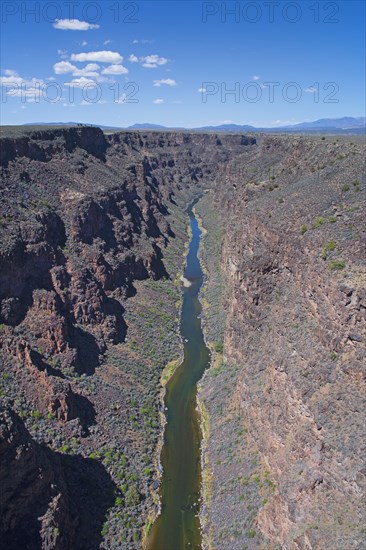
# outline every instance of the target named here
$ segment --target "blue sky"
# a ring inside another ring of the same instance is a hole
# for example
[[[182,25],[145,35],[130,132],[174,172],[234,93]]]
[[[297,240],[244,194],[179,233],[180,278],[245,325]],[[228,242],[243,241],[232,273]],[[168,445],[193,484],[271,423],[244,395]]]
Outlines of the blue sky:
[[[365,4],[361,1],[302,1],[292,2],[270,1],[214,2],[147,1],[137,2],[105,0],[101,2],[8,2],[2,1],[1,124],[18,124],[40,121],[77,121],[104,125],[123,126],[144,122],[190,127],[228,123],[274,126],[327,117],[363,116],[365,109]]]

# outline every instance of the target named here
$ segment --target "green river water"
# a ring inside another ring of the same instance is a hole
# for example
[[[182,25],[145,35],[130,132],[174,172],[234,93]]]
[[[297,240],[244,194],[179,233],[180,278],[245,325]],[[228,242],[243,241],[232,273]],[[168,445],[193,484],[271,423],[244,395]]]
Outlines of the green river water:
[[[184,275],[192,284],[183,290],[183,301],[181,315],[181,334],[184,344],[184,359],[167,384],[165,402],[167,423],[165,427],[164,443],[161,455],[163,474],[160,496],[162,505],[161,512],[151,529],[147,546],[148,550],[172,550],[201,549],[201,535],[198,514],[200,508],[201,478],[201,466],[200,459],[201,435],[198,414],[196,410],[196,402],[197,384],[209,363],[210,353],[204,342],[200,316],[202,310],[198,297],[203,280],[203,274],[198,257],[201,234],[200,228],[192,210],[193,205],[187,210],[190,220],[191,234]]]

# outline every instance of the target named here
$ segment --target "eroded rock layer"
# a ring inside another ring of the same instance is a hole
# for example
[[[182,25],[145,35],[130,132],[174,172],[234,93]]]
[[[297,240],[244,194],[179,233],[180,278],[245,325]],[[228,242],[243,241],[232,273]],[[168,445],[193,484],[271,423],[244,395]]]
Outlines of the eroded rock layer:
[[[180,287],[177,276],[181,270],[186,233],[185,204],[203,190],[218,169],[236,154],[255,146],[255,139],[235,135],[223,140],[214,135],[117,133],[107,136],[98,128],[82,127],[31,131],[11,130],[2,138],[0,284],[1,368],[1,399],[4,403],[1,466],[4,476],[1,494],[1,538],[8,548],[140,548],[144,522],[153,507],[157,488],[155,452],[161,431],[159,416],[159,381],[163,366],[180,353],[178,322]]]
[[[263,139],[256,150],[228,165],[225,185],[217,185],[215,195],[201,207],[203,219],[212,219],[218,208],[222,213],[223,239],[220,269],[224,292],[223,354],[216,354],[216,363],[205,376],[200,388],[200,397],[210,425],[205,447],[206,480],[205,487],[207,508],[203,511],[206,541],[210,548],[225,549],[259,548],[324,549],[363,548],[365,512],[364,503],[365,473],[363,460],[365,436],[364,414],[365,380],[365,322],[366,304],[364,255],[365,248],[364,204],[365,200],[364,143],[331,138],[269,137]],[[207,239],[206,262],[213,277],[217,277],[210,258],[209,222]],[[214,317],[206,327],[212,341],[219,337],[213,332]],[[216,300],[209,283],[207,292],[213,306]]]

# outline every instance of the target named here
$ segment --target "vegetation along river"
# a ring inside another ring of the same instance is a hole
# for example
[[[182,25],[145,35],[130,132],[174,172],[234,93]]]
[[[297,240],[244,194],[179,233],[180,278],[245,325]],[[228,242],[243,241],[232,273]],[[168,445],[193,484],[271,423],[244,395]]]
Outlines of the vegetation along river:
[[[148,544],[148,550],[181,550],[201,548],[201,535],[198,515],[200,502],[201,484],[201,470],[200,455],[201,437],[199,415],[196,409],[197,384],[209,363],[210,353],[204,341],[200,318],[202,309],[198,297],[203,280],[203,274],[198,257],[201,233],[192,205],[187,210],[190,219],[191,233],[184,276],[192,284],[183,288],[183,301],[181,315],[181,333],[184,344],[184,359],[167,384],[165,402],[167,423],[165,427],[164,443],[161,455],[161,461],[164,473],[160,493],[162,507],[161,512],[151,529]]]

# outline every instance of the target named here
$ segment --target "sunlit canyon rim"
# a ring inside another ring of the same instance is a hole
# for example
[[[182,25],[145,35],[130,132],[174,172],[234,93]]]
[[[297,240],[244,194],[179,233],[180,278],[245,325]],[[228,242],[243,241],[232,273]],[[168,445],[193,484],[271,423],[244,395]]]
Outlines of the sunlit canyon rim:
[[[171,468],[180,466],[169,458],[179,452],[174,409],[187,383],[187,399],[203,438],[201,455],[193,454],[203,486],[194,485],[194,501],[186,503],[200,540],[192,540],[192,546],[221,550],[272,548],[362,548],[364,537],[363,417],[365,329],[364,249],[365,147],[362,136],[317,136],[128,131],[107,134],[93,127],[32,129],[4,128],[1,139],[1,213],[0,288],[1,391],[0,474],[1,539],[6,548],[112,548],[137,549],[154,539],[159,509],[163,517],[181,504],[168,499]],[[189,346],[199,346],[203,366],[209,356],[204,340],[212,353],[209,367],[189,374],[183,365],[196,351]],[[193,212],[203,229],[198,261],[199,230],[187,231],[187,206],[200,195]],[[199,296],[202,312],[196,300],[200,282],[182,286],[181,276],[201,279],[200,265],[206,276]],[[161,411],[162,381],[165,385],[167,411]],[[187,243],[194,258],[185,271]],[[195,322],[184,327],[186,306]],[[177,550],[185,543],[177,533]],[[164,499],[173,506],[164,510]]]

